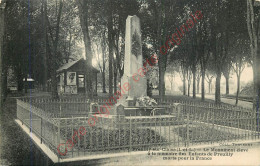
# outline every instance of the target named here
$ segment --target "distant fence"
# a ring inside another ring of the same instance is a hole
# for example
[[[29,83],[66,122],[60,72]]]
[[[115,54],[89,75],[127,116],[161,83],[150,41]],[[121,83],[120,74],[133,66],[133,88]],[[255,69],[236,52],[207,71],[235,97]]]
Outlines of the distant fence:
[[[41,109],[44,110],[45,113],[50,114],[51,114],[56,117],[60,117],[85,116],[89,113],[90,108],[90,103],[93,102],[98,103],[102,103],[109,102],[107,98],[103,97],[102,99],[101,97],[97,98],[97,97],[90,100],[84,97],[78,98],[71,98],[51,99],[47,97],[36,97],[32,98],[26,97],[28,98],[22,98],[18,100],[22,101],[26,103],[30,103],[31,105]]]
[[[82,98],[83,99],[62,99],[58,100],[42,99],[29,99],[17,100],[17,118],[28,127],[55,153],[61,158],[89,155],[96,155],[98,154],[149,150],[149,148],[171,146],[171,147],[186,146],[224,141],[259,139],[259,128],[257,119],[258,115],[253,110],[229,106],[223,106],[212,104],[168,100],[158,101],[166,103],[173,109],[168,115],[146,116],[109,116],[100,118],[96,121],[96,125],[91,127],[88,123],[88,118],[93,117],[93,115],[89,113],[90,101]],[[75,132],[82,126],[86,129],[87,134],[79,138],[75,136]],[[64,144],[62,152],[67,151],[65,156],[60,155],[57,151],[57,145]],[[67,147],[67,140],[72,139],[74,136],[75,140],[73,148]],[[95,100],[95,102],[104,102],[104,99]],[[180,103],[174,105],[172,103]]]
[[[219,104],[215,104],[213,100],[212,103],[199,100],[195,100],[191,98],[187,98],[187,96],[182,96],[184,97],[179,99],[171,98],[166,98],[168,97],[162,98],[158,96],[154,96],[156,97],[153,97],[156,101],[158,103],[161,105],[169,104],[174,103],[179,103],[191,105],[197,104],[198,105],[205,106],[209,106],[210,104],[211,108],[213,106],[219,107],[221,105]],[[240,108],[238,109],[242,109],[246,110],[244,109],[251,110],[249,109],[244,107],[232,105],[224,103],[222,103],[221,106],[226,106],[230,108],[231,108],[231,107],[235,109]],[[177,96],[176,98],[178,98]]]

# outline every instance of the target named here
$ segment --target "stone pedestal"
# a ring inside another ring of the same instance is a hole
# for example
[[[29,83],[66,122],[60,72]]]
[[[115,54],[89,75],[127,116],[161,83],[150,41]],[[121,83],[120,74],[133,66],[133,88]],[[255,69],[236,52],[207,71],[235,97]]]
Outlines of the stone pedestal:
[[[133,78],[132,76],[125,76],[125,74],[122,78],[121,83],[124,84],[126,82],[128,82],[130,86],[130,87],[129,91],[125,92],[123,95],[122,100],[126,100],[126,102],[121,103],[126,106],[134,106],[130,103],[136,103],[136,99],[142,96],[146,96],[147,94],[147,81],[146,76],[140,77],[142,76],[138,75],[137,76]],[[128,105],[125,105],[126,104]]]

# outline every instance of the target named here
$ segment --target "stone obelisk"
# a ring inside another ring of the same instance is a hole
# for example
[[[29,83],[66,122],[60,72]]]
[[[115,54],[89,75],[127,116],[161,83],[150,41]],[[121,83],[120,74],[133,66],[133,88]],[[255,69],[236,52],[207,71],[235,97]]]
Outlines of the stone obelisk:
[[[136,98],[147,95],[147,80],[145,75],[144,75],[142,70],[143,66],[142,45],[141,38],[141,34],[140,19],[135,15],[133,16],[128,16],[126,21],[125,42],[125,49],[124,68],[124,72],[123,76],[121,80],[121,84],[123,84],[127,82],[129,83],[131,89],[125,94],[123,96],[122,102],[125,101],[123,105],[127,106],[136,100]]]

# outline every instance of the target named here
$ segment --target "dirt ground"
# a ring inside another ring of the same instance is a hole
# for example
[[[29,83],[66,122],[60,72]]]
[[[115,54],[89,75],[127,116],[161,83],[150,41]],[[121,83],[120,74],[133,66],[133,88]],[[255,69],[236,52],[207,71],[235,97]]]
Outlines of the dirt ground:
[[[53,165],[52,161],[47,158],[46,157],[43,152],[40,151],[34,144],[31,140],[21,129],[15,122],[14,120],[16,117],[16,100],[13,98],[8,98],[4,104],[3,109],[1,113],[1,119],[0,123],[1,127],[0,134],[0,165]]]

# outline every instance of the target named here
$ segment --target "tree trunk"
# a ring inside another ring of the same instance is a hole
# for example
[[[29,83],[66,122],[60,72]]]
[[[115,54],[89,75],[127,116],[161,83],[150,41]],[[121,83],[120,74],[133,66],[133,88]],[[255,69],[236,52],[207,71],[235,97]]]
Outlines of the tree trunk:
[[[8,69],[6,64],[1,64],[3,65],[3,69],[2,74],[3,72],[2,78],[1,82],[2,80],[2,94],[1,94],[3,98],[2,99],[4,102],[6,100],[7,96],[7,75]],[[8,60],[5,59],[7,57],[4,57],[3,63],[4,63]]]
[[[190,83],[188,83],[188,97],[190,97]]]
[[[56,72],[53,71],[55,71],[54,67],[51,68],[53,68],[52,71],[53,72],[55,73],[53,74],[51,74],[51,93],[52,91],[51,95],[52,93],[52,98],[57,99],[58,98],[57,85]]]
[[[192,71],[193,77],[193,97],[195,100],[196,96],[196,70],[194,70]]]
[[[208,88],[208,94],[212,93],[211,92],[211,82],[208,82],[208,86],[209,90]]]
[[[255,109],[258,113],[258,118],[259,116],[259,105],[260,89],[260,71],[259,73],[260,69],[260,50],[258,47],[258,54],[257,54],[255,62],[256,63],[255,67],[256,65],[255,73],[256,77],[255,75],[256,79],[255,90]],[[259,125],[259,120],[258,123]]]
[[[226,78],[225,76],[226,82],[226,95],[230,94],[229,93],[229,76],[227,76]]]
[[[114,93],[116,93],[117,89],[117,66],[115,58],[114,61],[114,71],[113,69],[114,73]]]
[[[106,64],[105,58],[106,52],[106,40],[105,29],[102,34],[103,35],[102,38],[102,79],[103,93],[107,93],[106,90],[106,74],[105,76]]]
[[[186,75],[184,71],[183,78],[183,95],[186,95]]]
[[[220,87],[221,75],[221,71],[219,70],[218,69],[216,79],[216,83],[215,88],[216,86],[215,93],[215,102],[216,104],[220,104],[221,100],[220,91]]]
[[[24,77],[25,81],[24,82],[24,92],[27,93],[28,91],[27,92],[28,88],[28,83],[27,78],[27,74],[25,74]]]
[[[53,46],[53,53],[54,54],[50,53],[50,60],[51,68],[50,66],[51,76],[51,86],[52,98],[54,98],[54,99],[58,98],[57,84],[56,71],[58,68],[58,63],[57,65],[58,59],[57,60],[58,49],[59,35],[60,29],[61,13],[62,15],[63,1],[61,0],[59,2],[59,9],[58,11],[56,24],[55,31],[55,39],[52,38]],[[47,14],[47,9],[45,12],[45,17],[49,27],[49,29],[51,29],[51,26],[49,22]],[[48,42],[48,36],[46,39],[46,42],[50,50],[49,40]],[[52,34],[52,32],[50,30],[51,36]]]
[[[188,85],[188,97],[190,97],[190,92],[191,78],[191,74],[189,70],[187,72],[187,77],[188,81],[187,79]]]
[[[1,110],[4,98],[3,93],[4,95],[3,90],[4,86],[3,81],[3,75],[2,75],[4,63],[3,65],[3,51],[4,53],[3,49],[3,45],[4,39],[3,41],[4,31],[4,8],[2,8],[3,2],[1,3],[0,1],[0,108]]]
[[[201,71],[202,76],[201,81],[201,100],[204,101],[205,99],[205,71]]]
[[[17,76],[16,75],[17,82],[17,88],[19,92],[22,92],[23,88],[23,79],[22,70],[19,66],[17,70],[16,68],[17,72],[16,70]]]
[[[44,48],[45,46],[44,50],[43,57],[42,61],[43,59],[43,71],[44,69],[43,76],[43,82],[42,83],[43,87],[43,91],[47,91],[47,74],[48,76],[47,71],[48,71],[47,66],[47,57],[46,59],[47,55],[46,46],[47,48],[46,43],[46,38],[45,41]],[[45,39],[47,34],[48,33],[45,33]]]
[[[42,42],[43,54],[42,53],[43,60],[42,58],[43,62],[43,71],[44,69],[43,76],[43,81],[42,83],[43,87],[43,91],[47,91],[47,86],[46,88],[47,82],[47,27],[46,25],[47,23],[45,15],[46,15],[45,12],[47,12],[47,1],[42,0],[42,5],[41,9],[43,24],[43,32],[42,30],[43,38]]]
[[[190,97],[190,78],[188,78],[188,97]],[[188,77],[189,77],[189,76],[188,75]]]
[[[81,27],[83,34],[84,43],[85,47],[86,65],[85,79],[86,81],[86,91],[87,95],[89,98],[93,98],[92,77],[93,79],[92,72],[92,61],[93,55],[91,49],[91,43],[88,25],[89,27],[88,18],[89,20],[88,13],[88,1],[82,0],[77,0],[78,7],[79,11],[79,15]]]
[[[105,56],[104,55],[105,54],[103,51],[103,60],[102,59],[103,63],[102,78],[102,83],[103,89],[103,93],[106,93],[106,89],[105,78],[105,59],[104,61]]]
[[[256,110],[257,114],[258,114],[257,117],[259,117],[259,106],[260,90],[260,71],[259,73],[260,69],[260,46],[259,48],[260,42],[258,38],[257,42],[257,46],[256,44],[255,51],[256,53],[253,59],[254,59],[253,73],[254,79],[254,86],[255,96],[253,102],[253,109]],[[260,17],[259,16],[257,22],[259,22],[260,21]],[[259,120],[257,122],[258,124],[257,125],[259,126]],[[259,31],[259,30],[260,29],[256,30]]]
[[[111,0],[109,0],[109,7],[111,7],[109,10],[108,23],[108,33],[109,49],[109,93],[111,97],[113,94],[113,44],[114,40],[112,39],[114,38],[113,35],[113,27],[112,22],[113,24],[112,20],[113,22],[112,14],[112,4]]]
[[[60,27],[60,23],[62,11],[63,4],[62,0],[60,0],[59,3],[59,9],[57,17],[56,32],[55,36],[55,40],[53,44],[54,46],[54,54],[52,56],[52,69],[53,69],[51,73],[53,74],[51,74],[52,86],[52,97],[56,99],[57,98],[58,98],[57,84],[56,71],[58,68],[57,61],[58,47],[59,35]]]
[[[160,60],[163,55],[161,55],[161,57],[159,59],[159,96],[161,97],[165,96],[165,83],[164,79],[165,73],[164,67],[162,65],[163,61],[162,63],[162,60]]]
[[[236,97],[236,101],[235,105],[239,104],[238,103],[238,98],[240,90],[240,74],[241,73],[237,74],[237,90]]]
[[[157,54],[160,55],[159,58],[158,62],[159,70],[159,95],[161,98],[165,96],[165,82],[164,77],[165,79],[166,60],[167,55],[162,55],[157,48]],[[162,26],[165,25],[165,21],[163,15],[165,11],[166,10],[158,10],[157,25],[157,35],[158,47],[159,49],[162,45],[163,39],[161,38],[165,38],[162,34]],[[163,4],[162,0],[160,0],[161,5],[159,6],[163,8]]]
[[[259,37],[258,33],[259,29],[259,25],[258,27],[260,17],[255,13],[254,8],[254,1],[252,0],[247,0],[247,19],[248,33],[250,38],[251,50],[251,54],[253,58],[253,70],[254,88],[254,92],[253,105],[253,109],[258,113],[257,118],[259,115],[259,106],[260,88],[260,71],[259,73],[260,67],[260,49],[258,45],[259,45]],[[257,125],[259,125],[259,121],[257,119]]]
[[[200,75],[198,79],[197,77],[197,93],[199,93],[200,85]]]
[[[164,97],[165,95],[165,79],[164,81],[165,75],[166,64],[165,60],[166,62],[166,56],[168,55],[160,55],[159,58],[158,62],[159,68],[159,95],[160,97]],[[161,36],[160,37],[161,39]]]

